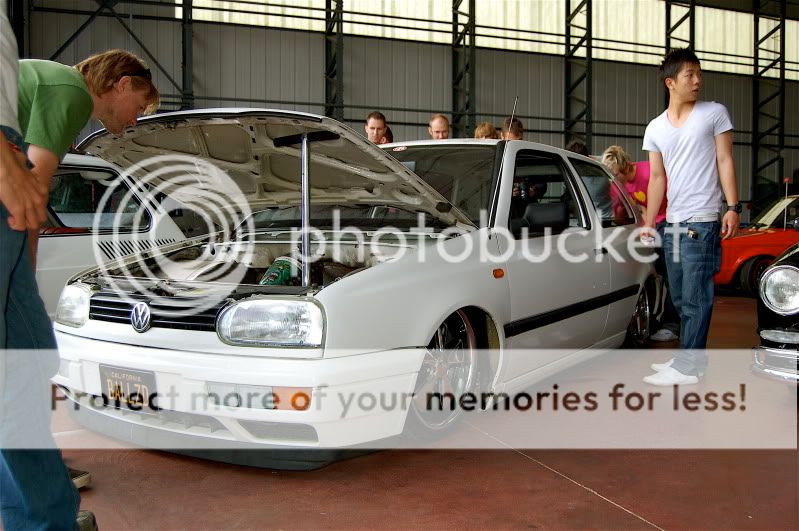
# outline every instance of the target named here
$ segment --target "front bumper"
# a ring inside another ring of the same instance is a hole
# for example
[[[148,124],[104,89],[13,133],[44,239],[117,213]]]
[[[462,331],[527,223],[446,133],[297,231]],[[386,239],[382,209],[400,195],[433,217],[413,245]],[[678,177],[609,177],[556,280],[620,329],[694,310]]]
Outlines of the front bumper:
[[[247,446],[310,448],[345,448],[392,437],[402,432],[407,411],[401,398],[412,393],[425,350],[416,348],[361,353],[354,352],[347,356],[317,359],[279,359],[204,353],[142,347],[95,340],[57,331],[56,335],[61,361],[59,371],[52,381],[65,388],[69,399],[81,405],[86,415],[76,415],[79,421],[101,433],[139,445],[164,449],[207,448],[229,449]],[[100,364],[154,373],[161,411],[147,413],[105,406],[96,398],[102,394]],[[285,410],[224,406],[208,401],[208,382],[247,386],[297,387],[311,389],[310,407],[305,410]]]
[[[788,383],[795,383],[799,382],[799,350],[789,350],[785,349],[760,346],[753,348],[753,363],[751,367],[753,372],[761,376]]]

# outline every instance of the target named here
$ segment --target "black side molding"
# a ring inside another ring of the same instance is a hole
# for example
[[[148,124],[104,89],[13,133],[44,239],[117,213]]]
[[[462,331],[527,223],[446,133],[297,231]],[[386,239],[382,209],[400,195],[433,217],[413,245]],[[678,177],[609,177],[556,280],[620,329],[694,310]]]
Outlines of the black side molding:
[[[511,337],[545,326],[606,306],[612,303],[638,294],[639,285],[632,285],[604,295],[537,315],[520,319],[509,323],[504,326],[505,337]]]

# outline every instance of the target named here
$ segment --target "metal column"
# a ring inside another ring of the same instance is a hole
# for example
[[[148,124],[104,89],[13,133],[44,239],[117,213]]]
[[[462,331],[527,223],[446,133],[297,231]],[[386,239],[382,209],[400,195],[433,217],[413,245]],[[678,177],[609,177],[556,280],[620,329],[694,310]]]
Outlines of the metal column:
[[[476,127],[475,87],[476,83],[475,69],[476,57],[476,15],[475,0],[468,0],[468,13],[461,10],[464,0],[453,0],[452,15],[452,127],[453,137],[471,137]]]
[[[25,12],[24,0],[8,0],[8,11],[6,14],[12,26],[17,43],[19,57],[26,57],[25,42],[25,25],[26,23],[24,14]]]
[[[671,50],[679,48],[688,48],[695,51],[695,0],[666,0],[666,31],[665,54],[669,53]],[[664,85],[662,88],[664,95],[665,106],[668,106],[669,97],[668,90]]]
[[[182,71],[181,110],[194,109],[193,78],[193,17],[192,13],[193,9],[192,0],[183,0],[182,19]]]
[[[785,50],[786,2],[779,0],[754,0],[754,52],[752,150],[751,191],[753,214],[758,212],[779,195],[784,172],[783,152],[785,141],[785,94],[786,90],[785,69]]]
[[[565,38],[565,102],[564,145],[576,139],[582,140],[591,152],[592,148],[592,132],[593,128],[592,113],[592,0],[565,0],[566,17]]]
[[[149,63],[162,73],[163,77],[177,90],[181,92],[183,101],[184,90],[175,80],[170,73],[157,59],[141,39],[125,20],[125,18],[114,9],[122,0],[95,0],[98,5],[97,9],[59,46],[59,48],[50,55],[49,59],[55,61],[62,54],[105,10],[117,21],[140,48],[144,55],[149,59]],[[191,6],[191,0],[183,3]],[[158,89],[163,93],[164,91],[163,86]],[[186,51],[184,49],[184,61]],[[184,82],[186,73],[184,70]],[[185,34],[184,36],[184,46],[185,44]]]
[[[343,6],[344,0],[326,0],[325,25],[325,115],[341,121],[344,117],[343,60]]]
[[[686,48],[695,49],[695,0],[666,0],[666,53],[675,48]]]

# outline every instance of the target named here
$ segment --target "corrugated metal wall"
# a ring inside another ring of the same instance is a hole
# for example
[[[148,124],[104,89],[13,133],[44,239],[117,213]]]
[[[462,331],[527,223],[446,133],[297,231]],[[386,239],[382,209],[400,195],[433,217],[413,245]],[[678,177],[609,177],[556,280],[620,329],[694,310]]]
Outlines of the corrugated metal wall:
[[[323,74],[324,68],[324,35],[317,33],[290,31],[275,31],[230,25],[206,24],[194,24],[194,91],[197,99],[195,107],[244,106],[282,108],[323,114],[324,90]]]
[[[126,49],[146,59],[152,67],[153,62],[120,23],[116,19],[102,16],[95,19],[55,60],[67,64],[74,64],[92,54],[113,48]],[[162,67],[179,85],[181,81],[182,48],[180,23],[165,21],[138,19],[121,14],[122,20],[153,54]],[[30,20],[29,29],[30,57],[49,59],[86,20],[87,16],[62,13],[48,13],[34,12]],[[87,0],[59,0],[39,4],[64,10],[96,11],[98,3]],[[153,66],[152,70],[155,83],[163,93],[179,94],[179,88],[172,85],[162,71]],[[125,6],[124,11],[139,14],[154,14],[145,6]]]
[[[528,131],[526,138],[548,144],[563,146],[563,136],[562,132],[563,125],[564,101],[563,96],[564,90],[563,59],[555,56],[482,49],[477,52],[477,72],[476,81],[478,121],[487,121],[500,125],[503,119],[512,113],[515,96],[519,97],[516,113]]]
[[[451,65],[450,52],[447,46],[415,42],[355,37],[347,37],[345,41],[344,74],[345,104],[354,107],[345,111],[345,121],[360,131],[366,115],[373,110],[381,110],[390,121],[395,140],[405,140],[427,135],[426,128],[418,125],[426,123],[433,112],[448,113],[451,109]]]
[[[236,106],[276,107],[323,113],[324,91],[324,36],[318,33],[196,22],[194,26],[194,89],[197,107]],[[367,112],[380,109],[388,116],[397,141],[427,137],[426,122],[431,113],[451,111],[451,51],[447,45],[357,37],[346,37],[344,61],[345,120],[359,131]],[[477,76],[476,81],[478,120],[499,124],[511,111],[515,95],[520,96],[516,113],[525,123],[528,139],[558,146],[563,146],[563,57],[480,48],[477,54]],[[646,158],[640,148],[645,124],[664,108],[663,92],[654,66],[594,61],[594,151],[600,153],[607,145],[620,144],[638,159]],[[736,142],[749,142],[752,121],[751,80],[745,76],[706,72],[704,98],[721,102],[729,108],[737,131]],[[124,19],[177,83],[181,82],[181,22]],[[144,52],[115,19],[100,17],[57,59],[70,65],[90,54],[113,47],[122,47],[144,56]],[[30,26],[30,50],[33,57],[48,57],[86,20],[85,16],[34,12]],[[799,135],[799,83],[789,82],[786,100],[786,133]],[[742,198],[749,198],[750,148],[736,144],[735,155]],[[156,82],[164,94],[171,94],[173,103],[179,91],[163,73],[153,68]],[[799,167],[799,148],[785,151],[787,174]],[[94,11],[96,4],[87,0],[74,0],[57,5]]]

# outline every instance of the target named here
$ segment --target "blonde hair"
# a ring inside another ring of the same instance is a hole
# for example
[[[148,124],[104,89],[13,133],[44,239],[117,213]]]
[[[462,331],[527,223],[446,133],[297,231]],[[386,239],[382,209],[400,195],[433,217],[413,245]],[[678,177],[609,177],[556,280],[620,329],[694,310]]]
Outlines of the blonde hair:
[[[474,134],[474,138],[479,139],[498,139],[499,136],[494,125],[488,122],[481,122],[476,128]]]
[[[94,55],[78,63],[75,67],[84,78],[91,92],[99,96],[104,94],[111,90],[116,82],[122,77],[129,76],[134,90],[147,92],[146,96],[149,103],[143,114],[152,114],[158,108],[160,101],[160,95],[152,81],[152,74],[143,61],[135,55],[123,50],[113,49],[102,53]]]
[[[633,164],[628,153],[620,146],[616,145],[612,145],[603,152],[602,159],[602,163],[608,167],[612,171],[615,165],[616,171],[623,172]]]

